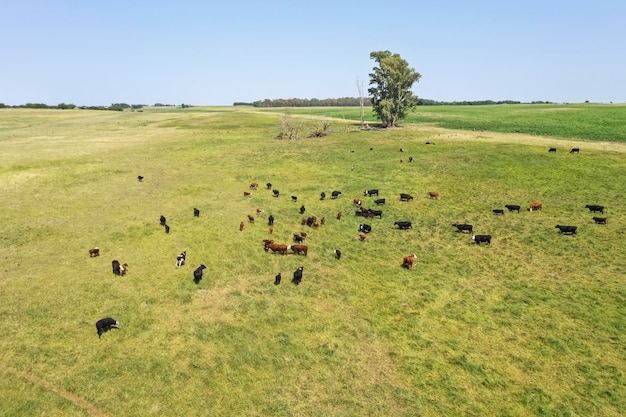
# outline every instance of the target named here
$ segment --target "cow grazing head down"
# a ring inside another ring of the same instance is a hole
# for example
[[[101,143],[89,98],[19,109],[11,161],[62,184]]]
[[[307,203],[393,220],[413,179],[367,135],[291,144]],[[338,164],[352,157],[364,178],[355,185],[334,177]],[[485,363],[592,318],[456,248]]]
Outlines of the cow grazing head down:
[[[182,251],[177,257],[177,267],[180,267],[184,265],[186,258],[186,251]]]
[[[110,317],[106,317],[101,319],[96,322],[96,326],[99,339],[100,338],[102,334],[108,331],[112,328],[118,328],[119,330],[119,325],[118,321]]]
[[[412,255],[405,256],[403,259],[402,267],[409,269],[412,269],[413,264],[415,259],[417,258],[416,254],[410,254]]]
[[[333,253],[334,253],[336,259],[339,260],[341,259],[341,255],[342,255],[341,251],[338,249],[334,249]]]
[[[275,277],[274,285],[278,285],[280,284],[282,279],[281,272],[278,272],[278,273]]]
[[[89,249],[89,253],[90,257],[94,257],[99,256],[99,248],[97,247],[93,247],[95,248]]]
[[[301,283],[303,274],[303,268],[301,265],[300,267],[295,270],[297,271],[294,271],[292,282],[297,285],[298,285]]]
[[[203,270],[207,268],[206,267],[204,264],[202,264],[194,271],[193,276],[194,274],[194,280],[195,284],[199,284],[203,276]]]
[[[194,217],[199,217],[200,213],[199,209],[195,208],[193,209]]]

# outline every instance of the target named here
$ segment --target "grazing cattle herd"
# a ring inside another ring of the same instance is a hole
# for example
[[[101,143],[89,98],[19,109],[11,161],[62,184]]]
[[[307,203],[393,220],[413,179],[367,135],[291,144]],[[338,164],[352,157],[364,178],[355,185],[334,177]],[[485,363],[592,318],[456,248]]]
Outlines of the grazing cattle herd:
[[[286,256],[290,251],[296,255],[308,256],[309,246],[303,244],[307,237],[307,233],[303,232],[293,233],[293,244],[278,244],[270,239],[263,239],[263,245],[265,252],[277,253]],[[471,241],[476,245],[486,244],[491,245],[493,237],[489,234],[474,234],[474,225],[467,223],[451,223],[458,233],[467,233],[472,235]],[[353,205],[358,207],[354,215],[360,217],[382,219],[383,211],[363,207],[363,200],[355,196],[353,200]],[[99,337],[112,328],[119,328],[119,323],[110,316],[96,321],[97,333]],[[505,210],[519,214],[522,206],[518,204],[505,204],[503,208],[492,209],[492,213],[498,215],[504,215]],[[116,258],[112,263],[112,272],[118,276],[124,276],[128,271],[128,263],[120,263]],[[302,219],[302,224],[314,228],[318,228],[326,223],[326,218],[322,217],[321,222],[317,222],[317,217],[313,215]],[[397,230],[405,230],[408,235],[412,233],[413,223],[407,220],[393,221],[393,227]],[[363,242],[368,241],[368,236],[372,231],[372,225],[361,223],[358,228],[358,237]],[[401,266],[408,270],[412,270],[418,256],[414,253],[402,258]],[[554,227],[558,229],[560,234],[573,235],[577,234],[578,227],[573,225],[562,225],[558,224]],[[203,278],[203,273],[206,268],[205,264],[200,264],[193,272],[193,281],[197,286]],[[298,286],[302,281],[304,267],[300,266],[294,271],[292,282]],[[591,213],[605,213],[606,208],[602,205],[588,204],[584,207]],[[244,191],[244,197],[252,198],[253,192],[258,192],[259,182],[253,182],[249,184],[249,191]],[[377,188],[363,190],[363,197],[379,197],[381,191]],[[187,252],[183,251],[177,256],[176,267],[180,268],[185,265]],[[540,202],[530,202],[528,212],[542,210],[544,205]],[[410,193],[399,193],[401,202],[411,202],[415,199]],[[275,218],[271,213],[268,217],[269,235],[273,233]],[[607,217],[591,217],[595,224],[607,225]],[[100,256],[100,250],[97,246],[88,250],[90,258]],[[430,199],[439,200],[440,196],[439,192],[430,191],[425,194]],[[160,224],[169,233],[166,216],[161,215],[159,219]],[[334,248],[332,252],[336,260],[340,260],[343,252],[338,248]],[[280,193],[268,182],[266,186],[267,190],[271,190],[274,197],[278,197]],[[279,271],[274,278],[274,285],[281,285],[282,276]],[[378,198],[373,202],[377,205],[386,205],[386,198]],[[336,190],[331,192],[331,199],[338,199],[342,192]],[[254,228],[255,218],[247,214],[248,223]],[[193,217],[199,217],[201,211],[197,208],[193,208]],[[246,224],[242,220],[239,225],[239,230],[243,232]],[[326,200],[326,192],[320,192],[320,201]],[[342,220],[342,211],[337,211],[336,220]],[[298,212],[302,215],[306,210],[303,203]],[[256,207],[256,214],[261,215],[265,211]],[[292,202],[297,202],[299,198],[295,195],[291,195]],[[573,148],[569,153],[579,153],[579,148]],[[550,153],[556,152],[556,148],[549,148]]]

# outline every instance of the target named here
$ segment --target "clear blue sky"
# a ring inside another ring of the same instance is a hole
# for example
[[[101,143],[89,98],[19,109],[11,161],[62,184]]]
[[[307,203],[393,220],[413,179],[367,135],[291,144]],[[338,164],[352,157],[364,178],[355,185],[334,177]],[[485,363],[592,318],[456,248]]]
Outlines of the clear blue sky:
[[[478,100],[502,100],[570,102],[626,102],[626,0],[431,1],[401,0],[394,1],[290,0],[153,1],[17,0],[4,2],[0,10],[0,103],[11,105],[32,103],[91,105],[108,105],[112,103],[153,104],[231,105],[236,101],[248,102],[265,99],[358,97],[357,79],[368,88],[369,74],[376,63],[368,57],[371,51],[387,50],[401,55],[423,77],[412,89],[419,97],[447,101]]]

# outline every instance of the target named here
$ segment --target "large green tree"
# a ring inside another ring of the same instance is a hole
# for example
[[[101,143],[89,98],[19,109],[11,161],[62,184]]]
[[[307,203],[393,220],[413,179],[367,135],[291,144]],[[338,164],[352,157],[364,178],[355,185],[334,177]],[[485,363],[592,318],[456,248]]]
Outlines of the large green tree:
[[[399,54],[393,54],[389,51],[370,52],[370,58],[375,60],[378,64],[369,75],[370,79],[368,92],[371,96],[371,100],[374,111],[385,127],[393,127],[417,104],[417,97],[411,90],[414,83],[419,81],[421,74],[409,66],[407,61],[401,58]]]

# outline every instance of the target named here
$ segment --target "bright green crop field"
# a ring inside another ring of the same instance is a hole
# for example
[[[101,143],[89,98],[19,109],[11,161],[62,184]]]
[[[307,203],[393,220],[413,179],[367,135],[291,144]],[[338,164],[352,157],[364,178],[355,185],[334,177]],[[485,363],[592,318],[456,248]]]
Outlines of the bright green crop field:
[[[419,106],[407,116],[403,123],[430,123],[442,128],[475,131],[487,131],[509,133],[519,133],[537,136],[596,141],[621,142],[626,143],[626,105],[572,104],[518,104],[514,105],[490,105],[472,106],[468,105],[448,106]],[[360,108],[318,108],[316,109],[292,109],[292,113],[315,114],[352,120],[360,120]],[[374,116],[371,108],[365,108],[366,119]]]
[[[626,405],[626,150],[622,106],[528,106],[442,107],[417,110],[397,129],[359,131],[359,108],[267,110],[225,107],[177,109],[147,108],[136,112],[0,109],[0,416],[623,416]],[[293,233],[307,232],[308,256],[265,253],[262,240],[291,245]],[[474,245],[470,234],[457,232],[451,223],[472,223],[475,233],[492,235],[491,245]],[[299,140],[275,140],[284,117],[302,128]],[[364,207],[384,210],[382,218],[355,217],[354,197],[362,199]],[[121,325],[98,338],[94,322],[113,316]],[[306,138],[323,121],[330,122],[329,136]],[[110,269],[114,258],[129,266],[126,276],[115,276]],[[387,204],[379,206],[362,191],[377,188]],[[492,214],[507,203],[522,205],[520,213]],[[313,215],[325,220],[318,229],[302,225],[302,219]],[[414,253],[418,256],[411,271],[401,267],[402,257]],[[358,228],[363,222],[373,226],[366,242],[359,239]],[[576,235],[561,235],[555,225],[577,225]],[[590,203],[606,206],[605,214],[592,214],[584,207]],[[305,268],[301,285],[290,282],[295,268]],[[195,285],[192,271],[205,264],[204,279]],[[342,191],[340,198],[320,200],[320,192]],[[412,221],[413,229],[397,230],[394,221]],[[176,256],[186,250],[187,264],[176,268]],[[531,202],[543,202],[542,211],[526,211]],[[594,224],[593,215],[607,217],[607,224]],[[98,246],[101,256],[90,258],[88,249]],[[400,201],[399,193],[413,194],[414,201]],[[428,199],[428,191],[439,191],[440,199]],[[276,217],[272,233],[268,226],[268,215]],[[282,284],[273,285],[276,273],[282,272]],[[170,234],[158,222],[165,215]],[[335,247],[344,253],[340,260],[334,258]],[[279,198],[264,186],[270,181]]]

